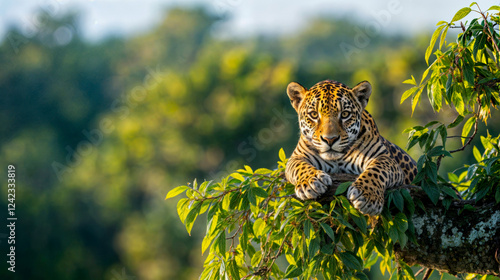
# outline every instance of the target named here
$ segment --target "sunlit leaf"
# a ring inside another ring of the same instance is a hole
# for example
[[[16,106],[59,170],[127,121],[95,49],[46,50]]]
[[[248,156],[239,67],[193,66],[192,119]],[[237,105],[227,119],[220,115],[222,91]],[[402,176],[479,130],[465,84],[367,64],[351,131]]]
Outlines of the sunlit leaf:
[[[496,5],[491,6],[490,9],[489,7],[487,11],[494,10],[500,11],[500,6]]]
[[[245,180],[245,178],[239,173],[235,172],[236,173],[232,173],[230,176],[242,182],[246,181]]]
[[[426,48],[425,57],[426,62],[428,65],[429,58],[435,45],[437,39],[441,32],[445,27],[447,25],[441,25],[443,26],[439,26],[434,32],[431,38],[430,44],[429,45],[427,49]],[[423,81],[426,75],[424,74],[422,79]]]
[[[400,104],[401,102],[401,105],[404,101],[405,100],[409,97],[413,95],[418,89],[418,87],[413,87],[409,89],[404,92],[401,98]]]
[[[462,131],[461,138],[462,136],[462,144],[465,144],[465,142],[472,128],[476,121],[476,117],[475,116],[471,116],[464,125]]]
[[[167,193],[165,200],[176,196],[180,194],[190,188],[187,186],[178,186]]]
[[[286,160],[286,156],[284,151],[282,147],[279,151],[279,159],[283,162],[287,161]]]
[[[466,16],[471,12],[471,8],[469,7],[465,7],[461,9],[456,13],[451,21],[452,22],[454,22],[460,20]]]

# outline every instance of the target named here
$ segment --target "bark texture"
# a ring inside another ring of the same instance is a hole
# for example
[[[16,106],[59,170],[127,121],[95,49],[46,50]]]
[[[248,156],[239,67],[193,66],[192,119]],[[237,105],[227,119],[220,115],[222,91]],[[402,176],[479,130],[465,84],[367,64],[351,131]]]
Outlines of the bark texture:
[[[452,203],[447,211],[440,202],[435,206],[421,189],[415,186],[401,186],[409,189],[413,198],[418,197],[424,204],[426,211],[417,207],[412,219],[418,244],[410,243],[403,249],[395,245],[396,257],[401,258],[409,265],[418,265],[456,275],[458,273],[473,273],[500,276],[500,204],[495,204],[493,199],[479,202],[458,200]],[[356,180],[356,176],[348,174],[331,174],[335,180],[334,184],[320,200],[327,201],[328,197],[332,197],[338,185],[343,182]]]

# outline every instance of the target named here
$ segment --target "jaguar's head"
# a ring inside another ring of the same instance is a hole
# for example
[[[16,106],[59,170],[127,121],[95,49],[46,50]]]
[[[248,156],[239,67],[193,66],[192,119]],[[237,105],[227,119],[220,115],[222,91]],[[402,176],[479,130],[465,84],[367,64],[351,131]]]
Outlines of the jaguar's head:
[[[371,93],[371,86],[369,82],[363,81],[351,89],[343,84],[335,81],[327,80],[318,83],[308,90],[299,84],[294,82],[290,83],[287,88],[287,93],[293,106],[298,114],[301,134],[310,145],[317,150],[321,157],[326,160],[334,160],[340,158],[348,151],[352,144],[357,138],[361,128],[361,119],[363,111],[367,104]]]

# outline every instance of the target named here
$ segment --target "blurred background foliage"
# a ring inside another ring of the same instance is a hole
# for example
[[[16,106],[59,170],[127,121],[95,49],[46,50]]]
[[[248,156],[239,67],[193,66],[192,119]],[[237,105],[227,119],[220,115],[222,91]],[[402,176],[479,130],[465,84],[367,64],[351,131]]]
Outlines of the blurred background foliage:
[[[402,81],[425,68],[423,54],[430,35],[386,35],[382,33],[367,37],[368,44],[347,56],[340,46],[343,41],[355,47],[353,36],[362,26],[348,19],[318,18],[296,33],[277,36],[259,36],[232,38],[217,35],[217,27],[224,20],[200,8],[168,10],[161,24],[133,37],[110,37],[92,44],[81,38],[78,12],[55,18],[41,14],[41,24],[32,37],[27,37],[13,27],[2,40],[0,47],[0,166],[15,165],[17,169],[16,214],[19,218],[16,229],[17,249],[16,278],[22,279],[196,279],[200,273],[203,258],[200,254],[200,224],[189,237],[177,217],[175,202],[164,202],[165,194],[173,187],[198,179],[216,179],[245,164],[255,167],[274,168],[279,148],[283,146],[288,155],[293,151],[298,137],[297,119],[285,92],[288,82],[296,81],[308,87],[323,79],[334,79],[351,86],[368,79],[375,88],[368,109],[374,116],[383,135],[404,148],[407,136],[401,132],[409,126],[425,123],[431,108],[422,106],[414,117],[410,119],[410,103],[400,104],[401,93],[408,88]],[[13,276],[5,269],[0,271],[0,279]],[[0,209],[7,209],[7,199],[0,199]],[[6,239],[0,239],[2,248],[6,248]],[[444,161],[442,171],[451,170]],[[1,175],[2,182],[6,182],[6,170]],[[415,158],[419,150],[412,149]]]

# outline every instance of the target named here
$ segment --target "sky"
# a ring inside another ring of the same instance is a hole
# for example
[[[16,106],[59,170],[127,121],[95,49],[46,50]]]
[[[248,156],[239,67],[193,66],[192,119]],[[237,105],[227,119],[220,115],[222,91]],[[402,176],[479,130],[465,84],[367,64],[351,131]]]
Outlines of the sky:
[[[218,15],[230,15],[230,18],[222,29],[227,35],[242,36],[260,34],[280,34],[293,32],[305,26],[311,18],[322,15],[337,17],[353,17],[367,30],[391,33],[402,33],[431,32],[437,21],[450,20],[458,9],[468,6],[472,2],[460,0],[449,1],[427,0],[331,1],[317,0],[203,0],[42,0],[1,0],[0,5],[0,38],[4,37],[9,26],[16,26],[27,35],[37,27],[36,10],[43,10],[53,16],[63,15],[66,11],[79,10],[82,14],[82,26],[83,36],[90,40],[98,40],[110,34],[128,36],[147,30],[159,22],[165,10],[174,7],[187,7],[201,5]],[[492,5],[498,5],[499,1],[477,1],[484,11]]]

